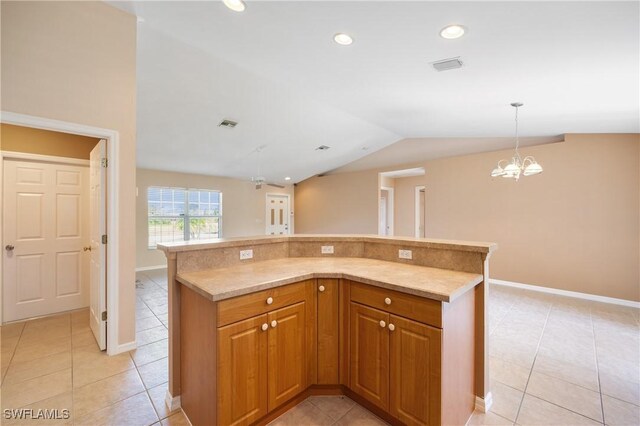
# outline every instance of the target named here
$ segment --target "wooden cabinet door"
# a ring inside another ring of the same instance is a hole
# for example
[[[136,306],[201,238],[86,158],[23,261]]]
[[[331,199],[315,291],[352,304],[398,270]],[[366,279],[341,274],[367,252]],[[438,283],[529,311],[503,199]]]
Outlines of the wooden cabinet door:
[[[318,353],[317,368],[317,384],[335,384],[339,383],[339,283],[337,279],[318,279],[317,288],[317,336],[318,342],[317,349]]]
[[[299,393],[303,391],[306,387],[307,365],[305,319],[305,301],[291,306],[274,311],[268,314],[269,331],[268,336],[268,406],[270,412]]]
[[[389,332],[387,326],[390,315],[382,311],[351,302],[350,307],[351,322],[350,327],[350,371],[351,375],[350,386],[353,391],[384,409],[388,409],[389,381]]]
[[[246,425],[251,423],[267,414],[268,410],[267,389],[267,356],[268,330],[265,326],[267,322],[267,315],[262,315],[217,329],[217,342],[218,352],[217,383],[218,425]],[[202,377],[202,380],[210,380],[210,377]]]
[[[440,425],[441,359],[441,330],[430,326],[403,318],[391,315],[389,320],[390,344],[390,413],[407,425]]]

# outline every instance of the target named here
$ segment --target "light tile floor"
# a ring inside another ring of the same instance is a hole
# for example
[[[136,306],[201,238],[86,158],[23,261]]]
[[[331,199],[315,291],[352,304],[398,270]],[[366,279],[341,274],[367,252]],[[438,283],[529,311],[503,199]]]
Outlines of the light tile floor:
[[[469,424],[572,425],[587,424],[640,425],[640,312],[635,309],[502,287],[492,286],[491,291],[490,318],[491,385],[494,401],[492,412],[487,414],[475,413]],[[0,327],[2,425],[19,423],[4,418],[4,408],[69,409],[70,418],[51,422],[42,421],[20,422],[42,425],[50,423],[86,425],[188,425],[182,412],[168,412],[164,400],[167,383],[167,289],[165,269],[138,273],[136,309],[137,350],[110,358],[98,350],[88,325],[88,311],[84,310]],[[346,397],[311,397],[273,422],[274,425],[376,425],[385,423]]]

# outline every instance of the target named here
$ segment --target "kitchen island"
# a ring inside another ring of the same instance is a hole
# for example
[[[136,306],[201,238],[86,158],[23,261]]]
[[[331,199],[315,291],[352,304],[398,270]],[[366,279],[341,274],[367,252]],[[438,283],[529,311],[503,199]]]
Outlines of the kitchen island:
[[[465,424],[475,407],[487,408],[489,398],[485,316],[489,257],[495,244],[390,237],[335,235],[295,235],[226,239],[158,246],[167,254],[169,282],[169,384],[167,403],[173,408],[180,404],[193,425],[266,423],[312,394],[345,394],[393,424]]]

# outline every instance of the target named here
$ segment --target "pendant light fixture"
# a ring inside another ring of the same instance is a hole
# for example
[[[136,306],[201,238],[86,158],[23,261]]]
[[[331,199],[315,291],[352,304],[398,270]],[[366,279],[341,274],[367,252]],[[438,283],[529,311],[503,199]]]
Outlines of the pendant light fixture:
[[[543,169],[541,165],[537,163],[533,156],[528,156],[522,159],[519,153],[518,112],[519,107],[523,106],[523,103],[515,102],[510,105],[515,108],[516,140],[515,153],[510,162],[504,159],[500,160],[495,168],[491,173],[491,177],[497,177],[512,178],[518,181],[521,175],[530,176],[542,173]],[[502,167],[504,163],[506,166]]]

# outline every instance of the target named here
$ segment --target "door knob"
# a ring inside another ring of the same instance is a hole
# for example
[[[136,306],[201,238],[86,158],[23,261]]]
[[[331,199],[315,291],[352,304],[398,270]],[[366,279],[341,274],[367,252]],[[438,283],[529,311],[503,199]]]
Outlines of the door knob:
[[[88,247],[84,247],[83,250],[83,251],[87,252],[85,251],[90,251],[92,250],[91,246],[86,246]]]
[[[15,247],[13,246],[15,245],[8,244],[10,245],[6,245],[5,248],[8,251],[13,251]]]
[[[266,303],[269,305],[271,305],[273,302],[273,298],[271,297],[269,297],[266,299]]]
[[[268,329],[268,325],[267,323],[263,323],[261,327],[262,331],[266,331]]]
[[[395,328],[394,324],[389,324],[388,327],[390,331],[394,331],[395,329]]]
[[[274,328],[277,326],[277,321],[275,320],[274,319],[271,323],[271,327]]]
[[[322,285],[320,285],[318,289],[319,289],[320,292],[324,292],[325,291],[325,287]]]
[[[380,326],[384,328],[386,325],[385,321],[382,320],[379,322]]]

